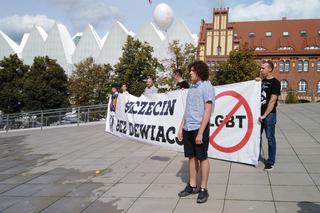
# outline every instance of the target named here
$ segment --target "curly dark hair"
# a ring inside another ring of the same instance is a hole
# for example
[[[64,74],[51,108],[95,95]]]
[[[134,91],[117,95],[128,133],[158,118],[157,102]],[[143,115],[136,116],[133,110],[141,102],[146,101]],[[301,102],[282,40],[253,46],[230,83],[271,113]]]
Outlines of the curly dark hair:
[[[188,69],[190,73],[192,67],[194,68],[195,72],[199,77],[202,81],[208,80],[209,76],[209,70],[207,64],[202,61],[196,61],[192,62],[192,63],[188,65]]]

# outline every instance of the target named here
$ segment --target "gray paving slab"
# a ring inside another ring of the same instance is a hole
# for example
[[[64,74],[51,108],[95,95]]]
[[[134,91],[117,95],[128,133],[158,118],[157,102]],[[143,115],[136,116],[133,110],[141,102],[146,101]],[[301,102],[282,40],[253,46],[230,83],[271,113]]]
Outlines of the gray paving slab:
[[[314,183],[310,177],[310,175],[305,173],[270,173],[270,181],[272,185],[287,185],[291,186],[298,185],[313,186],[314,184]]]
[[[189,199],[180,199],[178,203],[173,212],[176,213],[185,213],[204,212],[222,212],[223,206],[223,200],[209,200],[205,203],[200,205],[198,204],[196,204],[196,200],[194,198],[193,200]]]
[[[275,201],[293,201],[297,202],[301,201],[314,202],[320,202],[320,193],[318,189],[316,187],[312,186],[272,186],[272,189]]]
[[[24,199],[23,197],[15,197],[5,196],[1,196],[0,199],[0,212],[2,212],[6,209],[10,208],[10,207]]]
[[[103,212],[114,213],[119,213],[126,212],[131,205],[135,202],[136,198],[114,198],[106,197],[102,197],[98,199],[82,212],[85,213],[99,213]]]
[[[126,176],[120,180],[120,183],[143,183],[148,184],[152,183],[157,177],[159,175],[155,173],[139,172],[134,172],[130,173]]]
[[[262,185],[228,185],[227,193],[226,198],[228,199],[247,200],[254,200],[271,201],[273,200],[270,186]]]
[[[128,209],[128,213],[134,213],[149,212],[158,213],[169,212],[173,212],[174,209],[178,201],[178,200],[177,196],[176,198],[138,198],[132,206]]]
[[[273,202],[257,201],[246,201],[240,200],[242,201],[236,200],[226,200],[225,206],[224,213],[236,213],[234,212],[241,213],[255,212],[264,213],[276,213],[275,206]]]
[[[183,189],[188,181],[188,162],[182,153],[177,152],[150,145],[138,143],[110,135],[104,132],[104,124],[81,125],[77,127],[52,128],[41,131],[37,130],[27,130],[5,133],[0,133],[0,212],[112,212],[253,212],[319,212],[320,200],[320,104],[280,105],[278,109],[278,121],[276,129],[277,147],[277,157],[274,169],[268,172],[263,171],[264,164],[260,161],[257,167],[214,159],[209,159],[210,165],[210,173],[208,187],[210,196],[207,203],[200,205],[196,203],[197,194],[182,198],[177,197],[178,192]],[[267,154],[267,142],[263,136],[263,146],[266,158]],[[101,170],[101,174],[96,174],[96,170]]]
[[[90,200],[86,198],[80,197],[63,197],[51,205],[46,208],[42,211],[40,212],[47,213],[55,213],[60,212],[69,213],[80,212],[90,205],[93,201]]]
[[[104,195],[103,193],[103,197],[138,197],[146,190],[149,185],[150,184],[135,184],[123,183],[119,183],[110,188]]]
[[[263,172],[265,173],[231,173],[230,175],[229,184],[236,184],[261,185],[269,185],[269,181],[267,173]]]
[[[3,211],[3,213],[18,213],[35,212],[39,212],[43,209],[57,201],[60,198],[58,197],[34,197],[30,198],[26,198],[21,200]]]

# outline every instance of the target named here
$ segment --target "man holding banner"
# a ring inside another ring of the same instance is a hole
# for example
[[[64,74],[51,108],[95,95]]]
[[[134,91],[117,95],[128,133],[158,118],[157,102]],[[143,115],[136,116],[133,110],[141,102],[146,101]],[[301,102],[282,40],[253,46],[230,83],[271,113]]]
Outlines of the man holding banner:
[[[202,203],[206,202],[209,196],[207,186],[210,166],[208,159],[209,135],[209,123],[214,103],[215,90],[208,80],[209,74],[207,65],[201,61],[195,61],[188,66],[193,84],[189,90],[187,96],[185,113],[181,122],[178,134],[178,140],[183,141],[185,157],[189,158],[189,182],[183,191],[178,194],[180,197],[184,197],[193,194],[199,193],[197,199],[197,203]],[[196,177],[200,166],[201,185],[198,190]]]
[[[261,110],[261,116],[258,118],[262,125],[261,128],[261,134],[264,128],[268,142],[268,158],[264,170],[268,171],[273,169],[274,163],[275,163],[276,151],[275,127],[276,123],[276,110],[278,97],[280,94],[280,87],[281,89],[280,83],[272,74],[274,67],[273,63],[271,61],[267,61],[262,64],[261,69],[261,73],[263,80],[262,79]]]

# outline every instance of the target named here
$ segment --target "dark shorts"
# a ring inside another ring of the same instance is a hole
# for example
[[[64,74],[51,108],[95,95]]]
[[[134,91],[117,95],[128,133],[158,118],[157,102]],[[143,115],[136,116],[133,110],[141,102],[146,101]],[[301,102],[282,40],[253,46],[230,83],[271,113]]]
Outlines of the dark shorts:
[[[184,151],[185,157],[192,158],[190,157],[195,157],[199,160],[203,160],[207,159],[208,155],[207,153],[209,144],[209,126],[208,124],[204,131],[203,136],[203,143],[201,144],[196,144],[195,141],[198,131],[199,130],[195,130],[189,131],[183,130],[183,139]]]

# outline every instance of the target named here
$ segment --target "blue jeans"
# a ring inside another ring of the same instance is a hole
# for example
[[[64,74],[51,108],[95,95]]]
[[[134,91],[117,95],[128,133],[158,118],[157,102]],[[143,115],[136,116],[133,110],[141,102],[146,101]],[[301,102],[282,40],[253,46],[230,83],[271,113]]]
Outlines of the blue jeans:
[[[276,144],[275,133],[276,117],[276,113],[269,113],[267,117],[263,120],[261,127],[261,137],[264,129],[265,131],[268,143],[268,158],[266,163],[269,164],[274,165],[275,161],[276,153]],[[262,141],[262,136],[261,138],[261,143]]]

